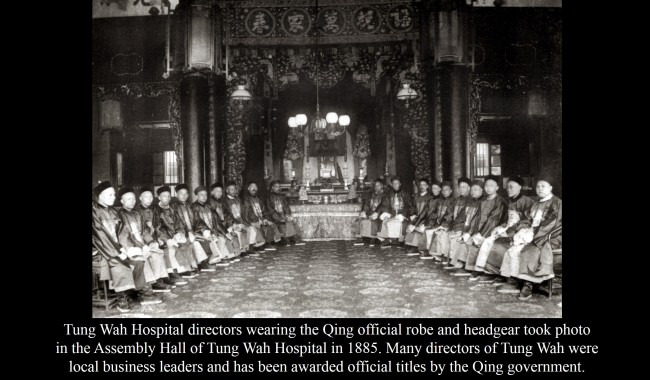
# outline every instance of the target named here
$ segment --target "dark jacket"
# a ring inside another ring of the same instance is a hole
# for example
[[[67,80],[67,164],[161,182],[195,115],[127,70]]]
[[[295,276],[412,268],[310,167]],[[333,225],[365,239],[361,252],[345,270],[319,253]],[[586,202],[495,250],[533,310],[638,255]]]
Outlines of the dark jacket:
[[[366,195],[363,201],[362,210],[366,215],[366,217],[371,217],[369,216],[376,212],[379,216],[380,215],[385,212],[388,212],[389,207],[385,192],[375,193],[374,191]]]
[[[289,203],[285,195],[283,194],[276,194],[272,192],[266,200],[266,209],[268,210],[269,220],[270,220],[276,223],[280,223],[284,222],[284,217],[291,215],[291,211]]]
[[[265,204],[259,197],[251,195],[247,193],[244,197],[242,204],[242,217],[245,222],[249,224],[260,222],[264,219],[268,219],[270,215],[268,210]]]
[[[111,207],[106,207],[97,203],[93,203],[92,210],[92,228],[93,248],[98,250],[107,260],[119,256],[122,248],[118,236],[120,235],[123,225],[115,210]]]
[[[417,194],[413,195],[413,204],[412,211],[410,216],[415,215],[416,219],[410,222],[416,227],[418,227],[423,224],[427,224],[429,220],[430,210],[430,203],[433,197],[429,191],[423,195]]]
[[[140,248],[153,242],[154,240],[151,233],[151,229],[147,226],[141,214],[134,209],[129,211],[123,208],[117,213],[123,223],[123,227],[118,237],[121,245],[125,248],[137,247]]]
[[[478,233],[484,237],[488,237],[494,228],[500,225],[507,217],[507,203],[505,199],[498,195],[494,199],[489,200],[485,196],[479,204],[474,218],[468,232],[472,235]]]
[[[411,210],[413,209],[412,200],[412,195],[402,188],[396,192],[392,187],[388,190],[387,197],[389,208],[388,212],[391,214],[391,217],[394,217],[399,214],[403,215],[406,218],[411,215]]]
[[[153,207],[155,217],[159,222],[156,231],[158,238],[164,242],[173,238],[178,233],[185,234],[185,228],[180,219],[172,207],[163,208],[160,203]]]
[[[195,234],[202,234],[205,230],[209,230],[214,235],[227,235],[227,228],[215,211],[208,202],[202,203],[197,200],[191,204],[191,208],[194,215],[194,230]]]

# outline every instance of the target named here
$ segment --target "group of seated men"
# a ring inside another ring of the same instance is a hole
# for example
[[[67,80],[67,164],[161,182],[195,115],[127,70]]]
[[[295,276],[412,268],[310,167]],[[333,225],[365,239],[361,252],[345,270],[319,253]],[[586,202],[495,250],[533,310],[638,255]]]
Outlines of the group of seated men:
[[[130,312],[129,293],[143,305],[163,302],[153,293],[160,292],[169,292],[177,286],[188,284],[186,279],[196,277],[201,272],[214,272],[216,266],[227,266],[245,256],[256,256],[265,251],[275,251],[276,247],[296,244],[297,233],[286,197],[280,193],[279,181],[271,181],[271,194],[265,200],[259,199],[257,183],[250,182],[243,197],[238,196],[237,184],[228,182],[225,187],[218,182],[210,186],[210,194],[205,186],[194,188],[195,202],[189,202],[190,190],[186,184],[180,184],[175,187],[176,199],[172,199],[172,192],[170,186],[162,186],[155,191],[158,201],[154,205],[154,190],[150,188],[141,188],[136,195],[135,189],[125,187],[116,192],[110,182],[106,181],[98,184],[93,190],[93,260],[107,262],[110,279],[117,298],[117,309],[122,312]]]
[[[368,246],[378,246],[382,249],[397,245],[410,248],[408,255],[419,256],[424,259],[434,259],[454,276],[469,276],[469,281],[498,286],[500,293],[519,294],[519,299],[528,301],[532,296],[533,286],[554,277],[552,250],[561,246],[561,234],[554,233],[562,224],[562,201],[553,194],[550,181],[540,180],[536,183],[537,202],[522,194],[523,180],[518,177],[510,178],[507,183],[507,200],[497,194],[499,183],[495,176],[487,176],[484,181],[458,178],[458,196],[452,198],[453,188],[449,181],[429,183],[425,178],[418,180],[418,193],[412,195],[403,189],[399,177],[393,177],[389,187],[380,179],[375,180],[373,191],[364,200],[357,227],[363,243]]]

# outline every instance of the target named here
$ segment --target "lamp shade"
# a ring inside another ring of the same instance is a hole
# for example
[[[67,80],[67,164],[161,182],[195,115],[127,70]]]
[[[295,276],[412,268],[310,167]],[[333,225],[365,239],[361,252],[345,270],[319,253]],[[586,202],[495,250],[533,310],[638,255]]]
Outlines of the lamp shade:
[[[304,114],[299,114],[295,116],[295,119],[297,123],[297,125],[302,126],[306,125],[307,123],[307,116]]]
[[[338,121],[341,126],[348,126],[350,123],[350,117],[347,115],[341,115],[340,117],[339,115]]]
[[[231,98],[237,100],[250,100],[252,96],[250,92],[246,89],[244,85],[237,85],[237,88],[235,89],[231,95]]]
[[[290,117],[288,120],[288,126],[291,128],[296,128],[298,125],[296,119],[296,117]]]
[[[327,123],[337,123],[338,121],[338,117],[337,113],[333,112],[329,112],[328,114],[327,112],[326,119]]]
[[[397,94],[397,99],[400,100],[408,100],[415,99],[417,96],[417,92],[413,89],[411,88],[409,83],[404,83],[400,89]]]

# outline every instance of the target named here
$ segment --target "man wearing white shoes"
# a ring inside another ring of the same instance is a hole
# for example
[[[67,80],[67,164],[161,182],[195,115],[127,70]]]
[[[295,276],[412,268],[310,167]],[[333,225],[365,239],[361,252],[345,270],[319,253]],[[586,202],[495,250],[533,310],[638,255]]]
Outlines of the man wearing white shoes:
[[[366,196],[363,201],[362,208],[359,214],[358,225],[359,234],[365,246],[375,246],[379,241],[378,234],[381,230],[382,226],[382,220],[378,217],[388,210],[388,201],[386,197],[384,182],[380,179],[375,179],[374,184],[374,191]]]
[[[141,214],[134,209],[136,202],[135,191],[131,188],[121,188],[118,194],[118,198],[123,207],[117,212],[123,224],[123,227],[118,237],[121,245],[132,255],[139,255],[145,258],[144,269],[145,280],[151,285],[153,292],[170,292],[172,287],[163,281],[168,278],[163,249],[159,248],[158,242],[154,240],[151,229],[147,226]]]
[[[175,211],[183,227],[185,236],[191,245],[194,258],[200,271],[209,272],[215,271],[214,267],[208,263],[208,254],[205,249],[201,244],[194,232],[195,225],[198,221],[196,219],[189,200],[189,189],[187,185],[183,184],[178,184],[175,189],[177,196],[177,201],[171,204],[171,206]]]
[[[106,260],[109,266],[112,287],[115,291],[117,296],[117,307],[120,312],[126,312],[130,311],[127,291],[134,289],[138,292],[141,304],[153,304],[163,302],[153,294],[151,287],[145,280],[144,271],[144,257],[136,255],[129,256],[128,252],[120,243],[118,237],[124,227],[113,206],[116,199],[115,190],[110,182],[105,181],[98,184],[92,191],[97,200],[93,204],[92,238],[93,246]]]
[[[443,258],[444,269],[454,269],[456,262],[451,262],[452,242],[456,242],[461,235],[460,232],[464,223],[464,219],[461,219],[461,213],[470,199],[469,194],[471,186],[471,181],[465,177],[458,178],[458,186],[459,194],[449,205],[443,218],[440,226],[433,231],[436,233],[435,241],[437,245],[436,255]]]
[[[508,216],[506,221],[499,226],[493,229],[490,236],[483,242],[479,250],[475,266],[475,270],[482,273],[478,279],[479,283],[493,283],[497,286],[506,283],[507,279],[499,276],[500,270],[505,252],[510,248],[512,239],[516,232],[516,225],[524,216],[529,210],[534,203],[534,201],[522,193],[522,189],[524,182],[522,178],[518,177],[510,177],[507,182],[508,206]]]
[[[434,221],[431,215],[430,220],[431,226],[425,229],[425,233],[427,237],[427,246],[429,255],[438,262],[442,262],[443,258],[442,254],[438,254],[438,251],[448,253],[449,248],[448,247],[449,243],[448,238],[438,238],[437,232],[441,230],[441,225],[448,210],[453,203],[454,199],[452,196],[453,192],[452,182],[446,181],[441,182],[441,195],[436,203],[438,208],[435,211],[436,217]]]
[[[140,194],[139,198],[140,202],[136,205],[135,209],[141,216],[145,224],[150,231],[152,238],[158,243],[158,247],[162,249],[165,245],[164,240],[160,239],[158,232],[158,228],[160,224],[152,206],[154,197],[153,196],[153,190],[148,187],[142,187],[140,190]],[[162,279],[164,283],[173,287],[187,284],[187,280],[182,278],[181,276],[174,272],[174,268],[171,264],[170,253],[170,249],[163,249],[163,256],[167,274],[167,278]]]
[[[270,182],[271,192],[267,199],[266,207],[269,212],[269,219],[274,223],[275,223],[282,237],[282,245],[296,245],[297,230],[294,224],[290,206],[284,194],[280,190],[280,183],[277,179]]]
[[[154,211],[155,217],[158,221],[157,234],[162,247],[168,250],[166,256],[169,260],[167,266],[172,268],[183,278],[195,278],[197,266],[192,251],[192,247],[187,239],[184,226],[177,214],[170,206],[171,196],[171,191],[170,187],[165,185],[156,190],[159,200],[158,204],[154,205]]]
[[[257,196],[258,188],[256,182],[250,182],[245,192],[242,204],[242,217],[245,223],[252,226],[257,230],[256,232],[262,236],[267,244],[263,246],[265,251],[272,251],[276,250],[272,245],[276,245],[281,241],[282,235],[279,231],[277,225],[269,219],[269,210],[264,202]]]
[[[402,188],[401,179],[395,175],[391,180],[391,187],[387,194],[389,209],[379,216],[383,223],[381,231],[377,236],[386,239],[381,243],[381,248],[388,248],[391,244],[396,245],[404,240],[409,223],[409,218],[412,208],[412,195]]]
[[[466,271],[464,267],[467,255],[467,249],[471,238],[470,231],[479,206],[483,198],[484,181],[479,180],[472,181],[470,190],[471,194],[471,198],[465,203],[465,207],[461,210],[458,216],[452,225],[452,234],[450,234],[450,263],[457,270],[451,274],[454,276],[469,276],[470,272]]]
[[[427,241],[425,233],[425,229],[430,222],[430,218],[435,218],[437,215],[435,211],[431,213],[431,209],[437,210],[437,203],[433,195],[429,191],[429,182],[425,177],[418,180],[418,187],[419,193],[413,197],[413,202],[414,206],[409,218],[410,222],[406,230],[407,234],[405,238],[405,244],[411,247],[408,252],[408,255],[419,255],[419,251],[423,251],[427,248],[426,243]]]
[[[230,264],[226,260],[235,256],[230,252],[234,252],[233,240],[238,244],[236,235],[230,233],[226,230],[213,209],[208,202],[207,188],[203,186],[198,186],[194,191],[197,198],[192,204],[192,211],[194,212],[195,226],[194,233],[201,240],[201,244],[211,252],[211,256],[208,263],[212,265],[221,266],[226,266]]]
[[[228,252],[227,260],[231,261],[238,261],[242,253],[249,251],[249,240],[246,228],[242,225],[237,224],[226,201],[226,197],[224,191],[224,186],[218,182],[211,185],[211,195],[209,201],[212,209],[219,222],[227,232],[230,233],[237,238],[232,240],[232,245],[227,244]]]
[[[243,215],[244,212],[243,203],[237,194],[237,184],[233,181],[226,183],[226,192],[224,212],[228,213],[232,221],[231,224],[233,230],[239,234],[240,242],[242,246],[248,245],[249,253],[251,249],[255,251],[264,251],[265,240],[261,231],[245,221]],[[242,250],[241,257],[245,256],[247,253]],[[242,240],[247,236],[247,241]]]

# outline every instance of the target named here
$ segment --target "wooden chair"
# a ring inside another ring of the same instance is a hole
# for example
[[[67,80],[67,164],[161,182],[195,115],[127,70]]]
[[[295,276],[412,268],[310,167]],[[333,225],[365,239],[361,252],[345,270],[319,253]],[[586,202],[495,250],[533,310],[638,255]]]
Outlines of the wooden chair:
[[[553,266],[555,277],[548,280],[543,283],[539,286],[539,290],[547,294],[549,299],[551,298],[554,290],[558,290],[562,288],[562,247],[552,250],[553,256]],[[548,236],[547,240],[550,246],[551,242],[551,239],[561,234],[563,228],[560,226],[551,231]]]
[[[117,302],[115,295],[109,295],[109,288],[110,272],[107,260],[96,251],[93,251],[93,261],[92,265],[93,271],[93,288],[92,305],[98,307],[104,307],[106,311],[110,310]],[[102,286],[100,289],[100,282]]]

